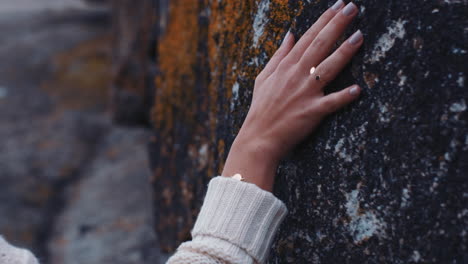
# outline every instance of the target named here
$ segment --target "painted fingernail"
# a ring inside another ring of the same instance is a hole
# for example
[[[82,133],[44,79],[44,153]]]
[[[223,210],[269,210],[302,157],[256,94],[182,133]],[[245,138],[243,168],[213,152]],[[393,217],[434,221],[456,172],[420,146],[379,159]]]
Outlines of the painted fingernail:
[[[357,9],[356,5],[351,2],[350,3],[346,5],[342,12],[343,12],[344,15],[349,16],[353,14]]]
[[[349,39],[349,43],[353,45],[354,45],[360,42],[363,38],[362,32],[359,30],[357,30]]]
[[[331,9],[335,10],[335,11],[340,9],[343,4],[343,1],[342,0],[338,0],[331,8]]]
[[[360,90],[359,86],[355,85],[357,86],[353,86],[349,91],[350,95],[354,95],[353,96],[358,94]]]
[[[290,34],[290,31],[288,31],[285,36],[281,44],[282,45],[288,38]]]

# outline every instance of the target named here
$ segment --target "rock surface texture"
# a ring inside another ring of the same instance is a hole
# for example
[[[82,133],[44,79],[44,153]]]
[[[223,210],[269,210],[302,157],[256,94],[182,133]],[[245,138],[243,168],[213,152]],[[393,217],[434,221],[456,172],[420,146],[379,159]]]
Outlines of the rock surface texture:
[[[113,21],[112,25],[113,29],[113,70],[114,74],[112,96],[112,102],[113,118],[117,123],[129,125],[148,125],[150,108],[153,102],[154,81],[155,71],[157,20],[157,1],[152,1],[114,0],[112,3]]]
[[[72,49],[82,43],[106,34],[106,16],[94,12],[82,11],[47,13],[43,10],[0,9],[0,29],[6,37],[0,40],[0,134],[1,140],[0,153],[0,233],[13,243],[32,249],[42,259],[47,254],[44,244],[54,223],[55,212],[62,206],[61,189],[79,179],[80,169],[94,154],[94,147],[106,130],[109,123],[103,120],[101,111],[106,100],[101,91],[108,89],[99,85],[106,81],[105,71],[106,63],[99,54],[106,53],[98,48],[84,47],[88,55],[84,57],[82,51]],[[89,77],[86,85],[76,82],[79,75]],[[76,88],[72,97],[65,90],[73,91],[72,86]],[[94,71],[100,73],[100,78],[95,78]],[[94,63],[93,57],[98,59],[99,63]],[[101,22],[97,24],[92,21],[96,19]],[[79,100],[86,104],[78,104]],[[83,111],[77,111],[80,106]]]
[[[164,263],[165,257],[159,254],[153,223],[151,187],[148,182],[150,172],[146,147],[150,131],[143,128],[123,128],[112,123],[109,109],[110,91],[113,75],[111,64],[113,55],[110,30],[110,11],[104,7],[91,7],[78,0],[19,0],[0,2],[0,30],[3,35],[0,42],[0,234],[13,244],[30,249],[38,258],[42,264],[105,263],[145,264]]]
[[[151,207],[151,188],[148,184],[149,172],[147,161],[146,145],[148,140],[149,131],[143,129],[127,128],[113,128],[98,145],[96,153],[96,158],[83,169],[81,182],[68,189],[67,194],[68,205],[57,221],[49,246],[51,254],[50,264],[109,263],[124,264],[163,263],[157,248],[156,238],[152,228],[153,218]]]
[[[269,263],[464,263],[468,261],[467,246],[468,207],[467,182],[468,160],[467,108],[468,92],[465,85],[468,35],[466,17],[467,1],[355,1],[361,11],[349,29],[346,36],[360,28],[366,38],[363,47],[337,80],[329,85],[327,92],[332,92],[357,82],[364,90],[360,100],[325,120],[322,126],[283,161],[278,171],[275,194],[286,203],[289,213],[274,243]],[[269,60],[289,28],[298,39],[332,2],[318,1],[251,0],[247,1],[172,1],[159,1],[160,33],[157,45],[157,65],[160,71],[156,78],[155,100],[152,116],[155,131],[150,154],[155,191],[156,227],[164,250],[171,252],[182,241],[188,238],[209,180],[220,173],[230,146],[248,111],[255,77]]]

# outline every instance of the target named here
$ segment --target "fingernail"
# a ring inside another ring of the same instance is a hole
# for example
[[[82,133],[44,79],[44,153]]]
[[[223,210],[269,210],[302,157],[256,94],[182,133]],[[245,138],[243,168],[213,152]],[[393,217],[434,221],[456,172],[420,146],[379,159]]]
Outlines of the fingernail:
[[[353,96],[358,94],[360,90],[359,86],[355,85],[357,86],[353,86],[349,91],[350,94],[353,95]]]
[[[339,10],[343,4],[343,1],[341,0],[339,0],[330,8],[334,10]]]
[[[289,29],[283,40],[281,44],[282,45],[288,38],[290,34],[290,33]]]
[[[342,12],[343,12],[344,15],[348,16],[354,13],[357,9],[356,5],[351,2],[350,3],[346,5]]]
[[[357,44],[358,43],[362,40],[363,36],[361,31],[359,30],[357,30],[349,39],[349,43],[353,45]]]

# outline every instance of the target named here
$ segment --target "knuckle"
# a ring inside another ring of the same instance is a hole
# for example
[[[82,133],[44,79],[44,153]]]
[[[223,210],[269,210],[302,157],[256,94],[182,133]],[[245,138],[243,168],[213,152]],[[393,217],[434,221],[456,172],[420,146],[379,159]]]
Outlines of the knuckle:
[[[284,82],[285,87],[292,88],[290,87],[294,87],[296,86],[296,82],[294,78],[292,78],[289,76],[287,77],[283,80]]]
[[[306,41],[306,43],[310,43],[313,39],[315,35],[315,29],[313,27],[309,28],[306,32],[306,33],[300,38]]]
[[[292,68],[292,64],[288,61],[286,60],[282,60],[279,64],[277,68],[276,67],[276,71],[278,71],[282,73],[286,72],[287,71],[291,68]]]
[[[298,83],[298,78],[295,77],[294,72],[293,72],[290,70],[286,70],[283,81],[286,86],[292,88],[297,87]]]
[[[329,84],[332,80],[331,78],[333,78],[331,69],[332,69],[328,64],[324,63],[323,62],[318,70],[317,68],[317,75],[320,76],[320,81],[323,87]]]
[[[311,45],[312,48],[320,48],[324,46],[326,42],[326,41],[323,37],[319,36],[317,36],[313,41]]]

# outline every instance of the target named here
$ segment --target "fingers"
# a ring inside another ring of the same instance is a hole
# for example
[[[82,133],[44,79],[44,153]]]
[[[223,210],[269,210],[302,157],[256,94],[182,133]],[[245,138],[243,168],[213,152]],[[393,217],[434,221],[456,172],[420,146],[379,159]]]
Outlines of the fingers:
[[[319,107],[321,108],[321,112],[326,114],[330,114],[340,109],[353,101],[358,98],[361,91],[361,89],[358,85],[354,85],[342,90],[325,96],[319,99]]]
[[[262,81],[265,79],[274,72],[279,64],[283,59],[291,50],[294,46],[295,41],[294,39],[294,35],[292,34],[288,31],[280,47],[274,54],[270,60],[262,71],[257,77],[257,81]]]
[[[319,33],[333,18],[344,6],[344,2],[342,0],[338,0],[335,4],[322,14],[318,20],[314,23],[300,39],[293,49],[287,59],[292,61],[290,62],[298,62],[301,58],[306,50]]]
[[[311,67],[316,65],[320,63],[330,52],[334,44],[338,39],[344,32],[346,28],[358,12],[357,6],[353,3],[349,3],[339,12],[333,18],[318,34],[309,46],[302,57],[299,63],[308,71]]]
[[[341,45],[336,51],[323,61],[317,66],[316,73],[311,76],[308,81],[311,82],[316,82],[315,76],[318,75],[320,76],[320,85],[322,89],[327,83],[335,78],[349,62],[357,51],[358,51],[363,42],[363,36],[360,30],[358,30]]]

